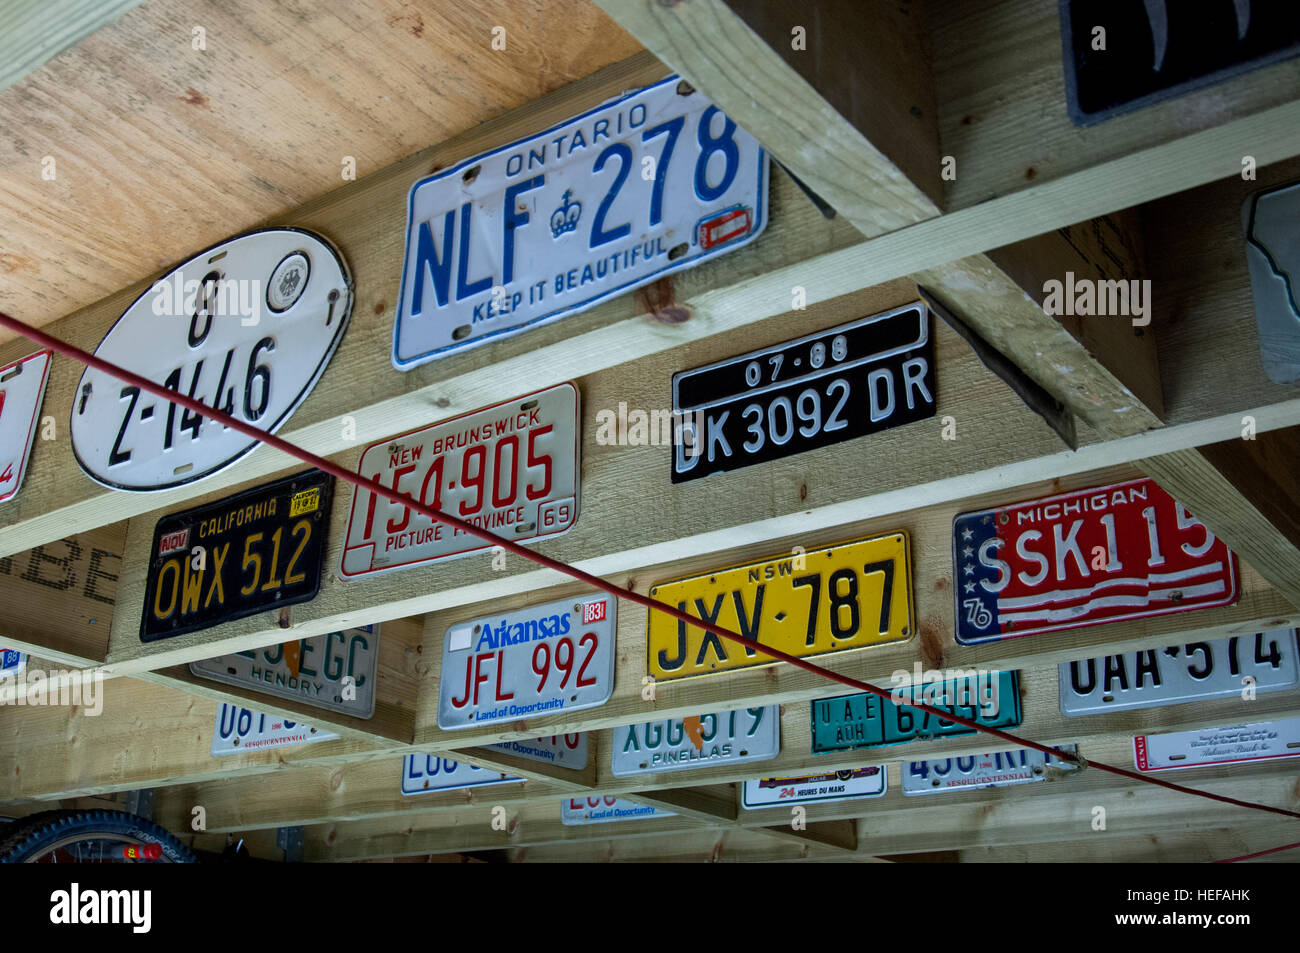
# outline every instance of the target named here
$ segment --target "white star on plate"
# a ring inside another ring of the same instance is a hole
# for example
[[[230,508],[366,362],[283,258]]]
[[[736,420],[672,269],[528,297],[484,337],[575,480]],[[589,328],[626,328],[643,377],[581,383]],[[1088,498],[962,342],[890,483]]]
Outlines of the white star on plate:
[[[975,588],[975,584],[972,582],[968,582],[964,584],[965,592],[969,594],[974,592]]]
[[[973,536],[973,532],[968,528],[962,529],[962,535],[963,541],[970,540]]]
[[[963,573],[968,576],[973,575],[974,568],[969,564],[965,564],[963,567]]]
[[[968,558],[973,555],[973,551],[971,547],[963,547],[962,554],[963,556]]]

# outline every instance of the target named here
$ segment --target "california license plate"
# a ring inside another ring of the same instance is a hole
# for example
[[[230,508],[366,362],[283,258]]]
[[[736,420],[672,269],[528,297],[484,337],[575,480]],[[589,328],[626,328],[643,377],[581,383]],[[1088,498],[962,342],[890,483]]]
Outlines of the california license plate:
[[[957,790],[969,790],[1038,782],[1047,779],[1047,765],[1063,770],[1076,769],[1072,763],[1032,749],[1015,749],[987,754],[913,762],[902,766],[903,794],[913,796]],[[1076,745],[1061,745],[1062,750],[1077,751]]]
[[[355,628],[191,663],[191,671],[197,676],[258,691],[269,695],[301,701],[312,706],[365,719],[373,716],[380,627],[375,625]]]
[[[659,682],[769,664],[774,660],[758,649],[766,645],[798,657],[809,657],[908,640],[913,630],[909,540],[904,530],[888,534],[780,556],[661,583],[650,588],[649,596],[746,637],[755,647],[741,646],[655,611],[649,611],[647,640],[648,672]]]
[[[1074,716],[1176,704],[1201,699],[1233,697],[1292,688],[1298,685],[1296,630],[1278,629],[1260,633],[1171,646],[1060,664],[1058,670],[1061,714]]]
[[[813,754],[902,743],[922,738],[940,738],[971,734],[976,730],[917,709],[911,705],[899,704],[869,693],[859,693],[812,701],[812,750]],[[1020,725],[1021,709],[1017,672],[979,672],[970,676],[946,680],[941,686],[906,686],[896,690],[902,699],[922,700],[926,704],[996,729]]]
[[[40,421],[40,413],[52,358],[52,351],[42,350],[0,368],[0,503],[10,500],[16,495],[22,483],[33,444]]]
[[[887,769],[883,766],[878,765],[855,769],[847,769],[820,775],[778,778],[768,778],[746,781],[743,786],[742,803],[745,809],[756,809],[783,806],[787,804],[840,801],[881,796],[885,793],[887,785]]]
[[[1274,721],[1189,731],[1137,736],[1134,740],[1135,764],[1140,771],[1147,772],[1212,765],[1300,757],[1300,717]]]
[[[212,756],[225,756],[253,750],[261,750],[314,743],[318,741],[336,739],[337,734],[287,719],[283,716],[267,714],[228,704],[221,703],[210,749]]]
[[[565,799],[562,803],[561,819],[563,824],[570,826],[643,819],[653,817],[672,817],[676,814],[655,807],[641,804],[612,796],[607,795]]]
[[[601,301],[745,245],[759,234],[766,220],[767,158],[759,143],[701,95],[673,77],[621,97],[544,132],[470,158],[415,183],[409,195],[404,266],[393,340],[393,365],[402,371],[446,354],[580,312]]]
[[[145,592],[140,641],[150,642],[313,599],[319,590],[328,530],[333,477],[313,469],[195,509],[165,516],[156,524]]]
[[[953,532],[957,643],[976,644],[1066,629],[1231,604],[1240,596],[1235,554],[1150,478],[957,515]]]
[[[612,732],[613,755],[611,772],[616,776],[622,777],[676,770],[769,760],[779,755],[779,706],[772,705],[617,727]]]
[[[678,483],[815,449],[933,416],[935,412],[934,361],[927,308],[920,302],[673,376],[674,447],[672,481]]]
[[[511,721],[536,715],[585,709],[604,704],[613,692],[616,599],[603,595],[565,599],[490,618],[486,617],[452,626],[444,636],[438,712],[439,727],[447,731],[496,721]]]
[[[559,535],[571,528],[577,518],[579,485],[578,390],[572,383],[566,383],[368,446],[362,455],[359,472],[433,508],[517,542],[534,541]],[[339,574],[346,579],[413,567],[486,549],[489,545],[476,536],[428,518],[359,487],[354,492]]]

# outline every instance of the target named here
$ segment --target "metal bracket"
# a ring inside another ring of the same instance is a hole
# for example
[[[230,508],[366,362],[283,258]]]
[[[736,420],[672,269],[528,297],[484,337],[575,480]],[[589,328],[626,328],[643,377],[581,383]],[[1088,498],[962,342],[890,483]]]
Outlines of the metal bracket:
[[[126,811],[147,820],[152,821],[155,801],[155,788],[131,791],[126,796]]]
[[[301,863],[303,858],[304,836],[304,826],[281,827],[277,831],[277,846],[284,850],[285,855],[284,859],[286,863]]]

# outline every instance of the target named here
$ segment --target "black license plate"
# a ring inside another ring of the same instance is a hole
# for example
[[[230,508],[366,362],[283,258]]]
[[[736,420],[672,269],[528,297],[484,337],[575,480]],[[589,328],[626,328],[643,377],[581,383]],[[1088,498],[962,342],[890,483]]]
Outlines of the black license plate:
[[[821,447],[935,416],[935,373],[928,310],[919,302],[765,349],[673,375],[673,483],[680,483]]]
[[[140,637],[144,643],[191,632],[275,608],[312,600],[319,590],[328,529],[334,477],[314,469],[192,510],[165,516],[156,525]]]

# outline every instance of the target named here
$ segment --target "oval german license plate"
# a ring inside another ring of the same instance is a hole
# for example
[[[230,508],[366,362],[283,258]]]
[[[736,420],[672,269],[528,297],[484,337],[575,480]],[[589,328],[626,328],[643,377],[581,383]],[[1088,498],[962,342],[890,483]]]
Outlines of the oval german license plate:
[[[675,770],[770,760],[779,754],[779,706],[773,705],[616,727],[612,733],[612,774],[621,777]]]

